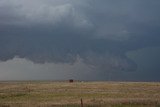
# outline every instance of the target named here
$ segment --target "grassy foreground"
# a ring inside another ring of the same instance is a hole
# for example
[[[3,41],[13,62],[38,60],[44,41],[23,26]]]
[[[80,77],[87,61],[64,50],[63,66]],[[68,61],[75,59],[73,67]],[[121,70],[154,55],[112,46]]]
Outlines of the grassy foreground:
[[[82,97],[83,101],[84,107],[160,107],[160,83],[130,82],[76,82],[72,83],[66,82],[40,82],[36,81],[38,82],[0,82],[0,107],[80,107],[81,99]]]

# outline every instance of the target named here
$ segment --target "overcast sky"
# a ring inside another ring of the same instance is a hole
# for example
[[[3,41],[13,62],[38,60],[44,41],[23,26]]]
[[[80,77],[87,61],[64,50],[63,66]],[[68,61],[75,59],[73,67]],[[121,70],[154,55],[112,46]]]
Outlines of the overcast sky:
[[[0,0],[0,80],[62,80],[72,78],[82,80],[115,80],[146,81],[160,81],[160,69],[159,65],[160,61],[160,1],[158,0],[83,0]]]

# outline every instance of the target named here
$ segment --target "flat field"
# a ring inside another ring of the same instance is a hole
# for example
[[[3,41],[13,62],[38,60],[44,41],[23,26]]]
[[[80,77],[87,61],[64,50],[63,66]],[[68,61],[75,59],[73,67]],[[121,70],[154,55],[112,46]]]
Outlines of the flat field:
[[[83,107],[160,107],[160,83],[158,82],[104,82],[78,82],[70,83],[66,81],[62,82],[42,81],[26,81],[21,82],[0,82],[0,107],[81,107],[81,99],[82,97]]]

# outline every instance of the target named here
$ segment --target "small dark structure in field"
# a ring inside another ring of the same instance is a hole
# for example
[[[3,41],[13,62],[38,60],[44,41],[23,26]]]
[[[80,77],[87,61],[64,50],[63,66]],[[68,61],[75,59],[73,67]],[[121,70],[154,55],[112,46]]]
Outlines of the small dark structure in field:
[[[72,83],[75,81],[72,79],[70,79],[69,82]]]

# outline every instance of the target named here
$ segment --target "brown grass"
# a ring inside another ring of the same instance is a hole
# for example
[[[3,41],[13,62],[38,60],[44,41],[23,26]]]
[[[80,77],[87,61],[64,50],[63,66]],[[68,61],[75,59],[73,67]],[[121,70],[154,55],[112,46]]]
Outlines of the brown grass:
[[[82,97],[85,107],[160,107],[160,83],[140,82],[77,82],[73,83],[65,82],[0,82],[0,107],[58,107],[80,107],[80,100]]]

